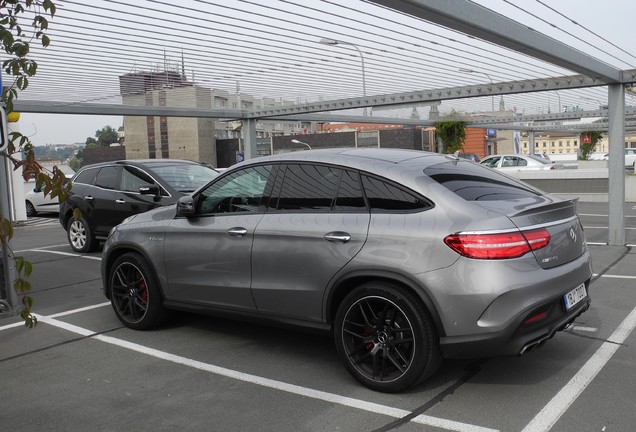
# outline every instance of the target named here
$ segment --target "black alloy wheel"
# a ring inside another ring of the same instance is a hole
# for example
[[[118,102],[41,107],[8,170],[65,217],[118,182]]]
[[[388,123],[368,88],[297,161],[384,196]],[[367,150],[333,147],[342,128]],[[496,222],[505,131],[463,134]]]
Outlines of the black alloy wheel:
[[[167,319],[167,312],[164,307],[161,293],[153,273],[144,258],[135,253],[126,253],[117,259],[112,265],[109,276],[109,289],[112,306],[120,321],[128,327],[139,330],[143,330],[158,326]]]
[[[36,216],[37,214],[37,212],[34,206],[31,202],[27,200],[25,203],[26,209],[26,215],[29,217]]]
[[[349,294],[345,299],[337,312],[334,329],[334,336],[338,352],[349,372],[364,385],[374,390],[386,392],[396,392],[403,391],[432,375],[438,368],[442,361],[437,334],[428,313],[420,301],[413,295],[392,284],[378,282],[364,284]]]

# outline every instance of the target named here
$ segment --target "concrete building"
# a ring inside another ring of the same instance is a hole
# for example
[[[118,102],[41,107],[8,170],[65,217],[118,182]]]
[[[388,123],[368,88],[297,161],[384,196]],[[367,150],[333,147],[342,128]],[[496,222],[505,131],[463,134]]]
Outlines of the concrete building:
[[[163,158],[186,159],[208,163],[217,166],[216,139],[242,138],[242,122],[231,121],[223,122],[208,118],[195,118],[156,116],[124,116],[125,145],[126,159]],[[165,106],[203,108],[253,109],[271,106],[289,105],[289,102],[278,102],[271,98],[258,99],[246,94],[231,94],[227,91],[210,89],[194,85],[176,71],[130,73],[120,76],[120,90],[124,104],[136,106]],[[280,135],[315,133],[315,123],[305,122],[259,121],[256,125],[257,138],[266,138]]]

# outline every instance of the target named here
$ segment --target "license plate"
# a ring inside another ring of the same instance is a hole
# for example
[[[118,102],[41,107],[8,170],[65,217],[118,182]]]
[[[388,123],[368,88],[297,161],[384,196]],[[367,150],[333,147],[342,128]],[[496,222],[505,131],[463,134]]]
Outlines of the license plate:
[[[564,299],[566,311],[570,309],[582,300],[587,296],[585,285],[582,284],[577,287],[564,295]]]

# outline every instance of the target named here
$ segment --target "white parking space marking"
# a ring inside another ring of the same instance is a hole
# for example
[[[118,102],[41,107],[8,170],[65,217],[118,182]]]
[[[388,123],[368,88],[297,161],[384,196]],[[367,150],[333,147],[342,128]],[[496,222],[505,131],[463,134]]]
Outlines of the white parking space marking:
[[[609,227],[607,226],[590,226],[584,225],[584,227],[582,227],[586,230],[591,229],[609,229]],[[636,227],[625,227],[625,230],[636,230]]]
[[[411,415],[410,411],[312,389],[241,372],[217,366],[161,351],[138,344],[108,336],[96,334],[90,330],[60,321],[48,316],[43,316],[38,318],[40,322],[49,324],[74,333],[146,355],[229,378],[315,399],[358,409],[395,418],[402,418]],[[463,432],[499,432],[497,430],[425,415],[420,415],[410,420],[419,424],[441,428],[452,431]]]
[[[38,316],[38,321],[87,337],[137,352],[218,375],[311,398],[397,418],[402,418],[411,414],[409,411],[312,389],[236,371],[175,355],[112,337],[98,334],[90,330],[59,321],[56,318],[101,307],[110,306],[110,302],[102,303],[46,316]],[[630,313],[609,338],[562,389],[557,393],[521,432],[546,432],[550,430],[608,362],[614,354],[636,327],[636,307]],[[420,415],[410,420],[411,422],[457,432],[499,432],[498,430],[425,415]],[[25,250],[20,252],[42,252],[95,260],[101,260],[101,257],[47,250],[43,248]],[[601,278],[636,279],[636,276],[613,275],[605,274]],[[0,331],[25,325],[20,321],[0,327]],[[586,332],[596,332],[598,328],[573,326],[574,330]]]
[[[45,246],[41,248],[28,249],[19,251],[15,251],[15,253],[33,252],[37,252],[55,254],[65,256],[76,257],[84,259],[87,259],[101,261],[101,256],[92,256],[75,253],[73,253],[58,251],[47,250]],[[58,247],[56,246],[48,246],[51,247]]]
[[[631,312],[609,338],[609,341],[604,343],[568,383],[554,396],[528,425],[524,428],[522,432],[545,432],[549,431],[570,406],[585,389],[607,363],[623,343],[636,326],[636,307]]]
[[[598,217],[609,217],[609,215],[605,214],[589,214],[579,213],[579,216]],[[632,215],[625,215],[625,218],[636,218],[636,216]],[[636,207],[632,208],[635,209],[636,209]]]
[[[574,331],[588,332],[593,333],[598,331],[598,329],[594,327],[576,326],[576,325],[570,328]]]

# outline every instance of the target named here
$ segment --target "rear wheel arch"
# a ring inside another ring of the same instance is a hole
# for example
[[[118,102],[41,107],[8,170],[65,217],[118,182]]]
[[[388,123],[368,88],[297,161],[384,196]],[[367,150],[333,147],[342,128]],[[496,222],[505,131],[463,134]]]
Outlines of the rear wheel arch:
[[[436,372],[443,360],[439,344],[439,338],[430,314],[424,305],[412,291],[405,289],[404,285],[388,280],[375,278],[356,287],[346,295],[335,316],[333,335],[337,351],[346,368],[352,376],[364,385],[374,390],[391,393],[403,391],[425,380]]]
[[[394,284],[419,299],[430,315],[438,335],[441,337],[446,336],[443,325],[436,307],[426,290],[408,278],[400,274],[377,271],[370,272],[357,272],[341,278],[332,285],[328,295],[326,311],[326,320],[332,327],[337,311],[344,298],[353,290],[364,283],[377,281],[390,283]]]

